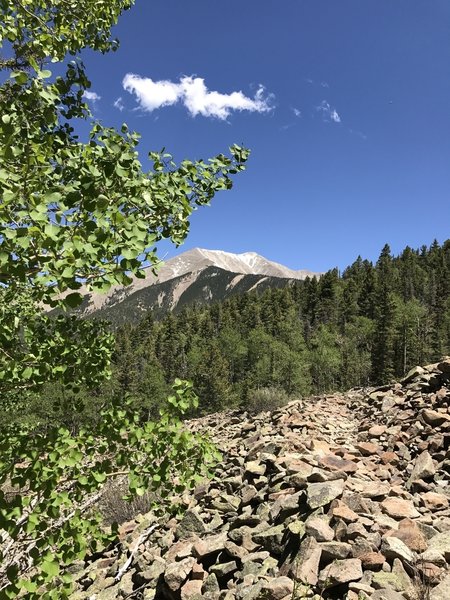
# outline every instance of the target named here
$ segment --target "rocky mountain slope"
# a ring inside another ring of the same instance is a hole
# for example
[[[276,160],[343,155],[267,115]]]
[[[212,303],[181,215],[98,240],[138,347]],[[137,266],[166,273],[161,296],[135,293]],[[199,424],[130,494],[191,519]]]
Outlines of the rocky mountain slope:
[[[262,291],[270,287],[281,287],[317,274],[304,270],[292,270],[252,252],[237,254],[220,251],[213,251],[195,248],[167,261],[161,268],[156,277],[149,271],[145,279],[135,279],[130,286],[113,288],[106,294],[95,294],[80,290],[86,296],[81,311],[84,316],[95,315],[107,318],[117,325],[127,321],[137,321],[150,307],[156,317],[194,302],[203,304],[225,299],[232,295],[245,293],[257,288]]]
[[[236,412],[217,414],[188,423],[190,428],[209,432],[224,455],[214,478],[183,498],[187,510],[182,518],[158,518],[150,512],[120,526],[120,544],[74,569],[79,587],[73,599],[110,600],[118,598],[177,600],[288,600],[303,598],[347,600],[448,600],[450,596],[450,357],[437,364],[415,368],[402,382],[390,386],[299,400],[273,412],[255,416]]]

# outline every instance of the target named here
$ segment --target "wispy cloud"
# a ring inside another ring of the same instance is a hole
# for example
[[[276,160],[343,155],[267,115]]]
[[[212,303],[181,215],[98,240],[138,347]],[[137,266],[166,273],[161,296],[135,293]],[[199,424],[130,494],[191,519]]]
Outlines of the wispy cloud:
[[[316,106],[316,110],[321,113],[324,121],[328,122],[332,121],[336,123],[341,123],[341,118],[335,108],[331,107],[329,103],[324,100],[320,105]]]
[[[311,85],[318,85],[323,88],[329,88],[330,86],[327,82],[323,80],[319,82],[314,80],[310,78],[305,78],[306,83],[310,84]]]
[[[367,135],[362,132],[358,130],[349,129],[349,133],[353,135],[355,135],[359,137],[364,140],[367,140]]]
[[[274,96],[266,92],[264,86],[260,85],[253,98],[245,96],[241,91],[235,91],[227,94],[216,91],[209,91],[203,78],[191,76],[182,76],[178,83],[167,80],[154,81],[150,78],[143,77],[128,72],[123,79],[123,86],[125,90],[135,95],[141,108],[145,111],[150,112],[163,107],[170,106],[181,102],[193,117],[200,115],[225,120],[229,117],[232,111],[245,111],[263,113],[272,111]]]
[[[116,108],[120,111],[123,111],[125,107],[123,103],[122,97],[119,97],[114,101],[113,106]]]
[[[83,97],[90,101],[94,104],[101,99],[101,96],[94,92],[87,90],[85,90],[83,94]]]
[[[299,109],[293,106],[292,111],[294,113],[295,117],[300,118],[302,117],[302,111]]]

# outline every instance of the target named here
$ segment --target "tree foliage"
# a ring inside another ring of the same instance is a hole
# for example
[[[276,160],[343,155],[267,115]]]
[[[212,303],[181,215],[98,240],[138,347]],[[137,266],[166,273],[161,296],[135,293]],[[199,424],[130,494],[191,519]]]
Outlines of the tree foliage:
[[[415,251],[408,248],[398,257],[391,256],[389,248],[385,246],[376,265],[360,257],[340,275],[335,268],[319,279],[313,278],[278,289],[232,297],[211,306],[187,306],[157,322],[147,317],[135,326],[129,325],[116,331],[115,374],[124,384],[121,393],[135,389],[151,367],[155,376],[169,382],[176,372],[191,380],[200,398],[200,411],[215,411],[219,407],[248,406],[248,400],[257,397],[260,389],[270,390],[270,396],[291,397],[386,383],[392,378],[401,378],[415,365],[434,361],[450,351],[450,245],[449,241]],[[139,403],[143,408],[150,402],[145,390],[140,388]]]
[[[208,204],[217,191],[231,188],[231,176],[242,170],[249,152],[234,145],[229,156],[221,155],[207,161],[184,161],[178,166],[166,152],[149,152],[147,168],[138,157],[139,136],[123,125],[120,131],[97,123],[83,97],[91,85],[79,53],[86,48],[104,53],[118,48],[118,42],[111,38],[111,29],[123,11],[132,6],[133,0],[87,0],[79,3],[66,0],[0,0],[0,67],[3,72],[0,89],[0,385],[2,410],[20,414],[30,398],[27,394],[52,381],[73,387],[98,385],[108,375],[113,342],[103,323],[82,321],[63,312],[81,303],[81,288],[99,291],[130,283],[132,277],[143,277],[145,267],[156,269],[158,262],[154,243],[166,238],[180,245],[189,231],[189,218],[194,208]],[[40,422],[18,424],[8,419],[1,430],[0,457],[0,597],[61,598],[70,591],[70,578],[64,568],[75,558],[81,557],[104,537],[95,517],[85,514],[100,492],[104,481],[120,471],[129,475],[131,492],[139,494],[145,489],[163,489],[176,470],[181,485],[190,485],[214,455],[210,444],[183,431],[179,417],[198,402],[189,384],[178,381],[158,421],[142,424],[129,404],[105,407],[96,428],[85,426],[74,431]],[[81,119],[89,126],[88,142],[81,141],[72,123]],[[61,311],[55,319],[42,312],[44,304]]]

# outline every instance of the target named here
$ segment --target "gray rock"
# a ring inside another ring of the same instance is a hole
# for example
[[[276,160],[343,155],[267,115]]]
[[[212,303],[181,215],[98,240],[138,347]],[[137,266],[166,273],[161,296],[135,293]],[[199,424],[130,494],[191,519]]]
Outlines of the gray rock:
[[[178,539],[185,539],[189,537],[193,534],[201,534],[205,532],[207,528],[204,522],[197,512],[193,510],[187,510],[182,519],[178,525],[176,531],[176,535]]]
[[[306,489],[308,505],[313,509],[328,505],[335,499],[342,495],[345,485],[343,480],[339,479],[339,480],[308,484]]]
[[[322,552],[323,559],[327,561],[331,561],[337,559],[343,559],[347,558],[350,554],[352,550],[352,545],[348,543],[342,542],[333,541],[329,542],[320,543],[319,546]]]
[[[450,531],[445,531],[438,534],[431,538],[429,541],[428,551],[433,551],[438,553],[445,557],[447,561],[450,561]]]
[[[227,538],[227,533],[223,532],[215,535],[205,537],[195,543],[193,547],[193,553],[195,557],[201,558],[206,556],[220,551],[224,549]]]
[[[449,596],[450,584],[450,574],[448,574],[437,587],[436,587],[431,591],[430,600],[448,600]]]
[[[413,470],[407,483],[410,485],[415,481],[422,479],[426,479],[433,476],[435,474],[436,470],[434,463],[430,454],[428,451],[423,451],[415,460]]]
[[[237,563],[234,561],[231,561],[214,565],[210,568],[210,572],[214,573],[217,577],[219,579],[237,570]]]
[[[322,570],[319,576],[319,584],[327,588],[352,581],[357,581],[362,578],[363,574],[361,560],[353,558],[352,559],[336,560]]]
[[[251,535],[254,542],[262,546],[266,549],[273,554],[278,555],[282,553],[284,545],[283,542],[283,537],[285,530],[285,525],[277,525],[279,526],[271,527],[261,532]]]
[[[287,597],[292,597],[294,590],[294,584],[293,580],[286,577],[277,577],[262,584],[262,586],[260,598],[270,600],[283,600]]]
[[[382,541],[381,547],[381,551],[384,556],[389,559],[399,558],[401,560],[407,562],[413,562],[415,558],[415,554],[409,549],[403,541],[396,537],[385,537]]]
[[[165,582],[172,591],[176,591],[180,589],[182,585],[187,578],[196,562],[195,558],[189,557],[180,561],[169,564],[166,568],[164,575]]]
[[[405,597],[400,593],[396,591],[391,588],[380,589],[376,591],[370,596],[370,600],[405,600]]]
[[[309,537],[302,542],[299,552],[294,562],[291,571],[294,579],[305,584],[316,585],[318,581],[319,567],[321,555],[322,551],[317,541],[313,538]]]
[[[307,520],[305,524],[305,532],[307,536],[311,536],[315,538],[318,542],[328,542],[334,540],[334,530],[330,526],[327,517],[312,517]]]

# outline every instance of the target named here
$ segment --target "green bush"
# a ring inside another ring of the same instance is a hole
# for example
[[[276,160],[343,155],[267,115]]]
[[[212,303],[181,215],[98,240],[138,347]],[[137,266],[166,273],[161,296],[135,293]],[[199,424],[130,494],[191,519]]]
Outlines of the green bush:
[[[252,414],[257,414],[266,411],[273,411],[285,405],[293,399],[286,391],[281,388],[273,387],[266,387],[255,389],[249,391],[247,401],[243,408]]]

